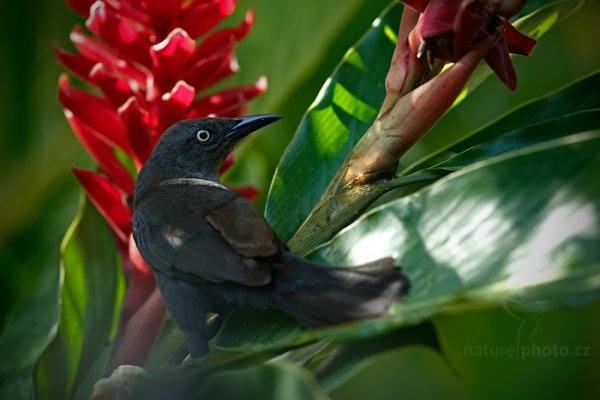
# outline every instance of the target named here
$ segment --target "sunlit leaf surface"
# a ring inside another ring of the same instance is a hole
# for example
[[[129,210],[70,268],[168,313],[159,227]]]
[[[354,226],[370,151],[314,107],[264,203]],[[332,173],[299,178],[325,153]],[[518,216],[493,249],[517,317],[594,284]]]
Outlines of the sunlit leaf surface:
[[[552,306],[578,304],[597,299],[600,292],[600,249],[597,245],[600,235],[600,180],[595,179],[600,163],[600,133],[596,131],[570,136],[478,163],[439,181],[423,190],[374,210],[360,219],[318,250],[311,258],[335,265],[359,264],[385,256],[394,256],[413,283],[409,296],[396,306],[389,317],[318,331],[305,331],[292,321],[272,315],[239,311],[231,316],[215,340],[215,346],[245,351],[273,351],[320,339],[358,338],[381,334],[397,327],[411,325],[449,309],[476,308],[486,305],[497,305],[516,296],[530,300],[528,304],[547,302]]]
[[[384,82],[395,45],[396,35],[403,7],[398,4],[390,7],[374,22],[372,27],[354,47],[348,51],[344,59],[324,85],[317,98],[304,117],[274,176],[266,208],[265,215],[280,237],[285,240],[289,239],[310,211],[343,161],[374,119],[385,94]]]
[[[350,50],[325,84],[304,117],[293,139],[281,161],[273,179],[265,212],[266,217],[282,239],[289,240],[312,209],[346,157],[374,120],[385,95],[384,82],[397,37],[397,32],[402,12],[402,5],[393,3],[374,23],[372,27],[358,43]],[[516,24],[522,32],[539,38],[553,26],[570,15],[584,3],[580,0],[553,3],[522,19]],[[459,101],[474,91],[479,84],[490,75],[490,69],[482,65],[474,73]]]

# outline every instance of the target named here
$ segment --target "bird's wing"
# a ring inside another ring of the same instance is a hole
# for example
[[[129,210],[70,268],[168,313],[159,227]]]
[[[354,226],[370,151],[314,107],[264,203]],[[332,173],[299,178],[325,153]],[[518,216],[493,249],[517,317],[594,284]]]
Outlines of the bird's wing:
[[[279,242],[275,234],[270,226],[264,218],[251,203],[241,197],[236,197],[235,199],[224,206],[216,209],[207,214],[206,218],[211,225],[221,233],[223,237],[235,251],[244,257],[267,257],[274,256],[279,251]]]
[[[222,188],[204,188],[201,192],[193,187],[177,187],[155,191],[153,195],[138,206],[134,214],[134,228],[137,233],[136,240],[147,263],[154,269],[166,274],[185,280],[219,282],[233,282],[251,286],[261,286],[270,283],[272,266],[267,260],[254,258],[275,255],[278,250],[278,244],[274,234],[267,223],[251,204],[233,192]],[[176,209],[178,212],[165,212],[165,207]],[[177,195],[173,195],[173,190],[177,190]]]

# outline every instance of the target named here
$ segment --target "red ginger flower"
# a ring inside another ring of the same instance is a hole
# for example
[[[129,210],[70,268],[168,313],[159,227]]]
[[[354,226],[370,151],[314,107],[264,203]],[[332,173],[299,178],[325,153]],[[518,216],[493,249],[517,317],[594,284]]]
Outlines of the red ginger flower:
[[[529,55],[536,44],[535,40],[522,34],[509,23],[507,19],[519,12],[527,0],[399,0],[422,14],[413,33],[418,37],[412,39],[419,43],[418,58],[422,59],[427,57],[431,65],[434,58],[454,62],[461,58],[472,46],[476,42],[491,36],[500,25],[504,30],[503,38],[490,50],[484,59],[506,85],[512,90],[516,90],[516,74],[509,56],[509,52],[522,55]]]
[[[233,53],[235,45],[246,36],[253,23],[254,14],[249,10],[240,26],[209,32],[236,8],[235,0],[81,0],[66,0],[72,9],[87,19],[85,25],[97,38],[86,34],[79,26],[73,29],[69,37],[80,54],[71,54],[57,47],[56,54],[62,64],[76,76],[97,88],[99,95],[73,87],[65,74],[59,79],[59,100],[65,108],[65,115],[74,133],[98,163],[100,173],[76,169],[72,169],[92,202],[107,221],[116,238],[128,284],[127,296],[122,315],[121,334],[125,328],[125,323],[141,308],[155,288],[153,275],[140,256],[132,239],[131,208],[135,180],[116,154],[124,154],[132,159],[137,171],[144,164],[163,131],[177,120],[215,115],[222,117],[237,117],[243,114],[248,101],[266,90],[266,80],[263,76],[253,85],[228,89],[215,94],[203,94],[209,87],[237,72],[238,65]],[[162,303],[153,301],[156,306],[145,306],[144,316],[153,314],[147,309],[154,307],[155,319],[164,314]],[[258,194],[255,188],[246,187],[237,190],[250,199]],[[122,354],[121,359],[130,363],[142,362],[145,352],[141,347],[138,361]],[[152,342],[154,335],[147,335],[149,343],[135,345],[147,348]],[[221,172],[231,165],[233,159],[227,159]],[[203,41],[196,40],[205,34]]]
[[[520,12],[525,0],[400,0],[405,4],[396,46],[386,80],[386,95],[376,121],[355,147],[349,159],[344,177],[348,181],[361,183],[368,180],[370,174],[396,170],[399,158],[426,133],[453,104],[478,64],[483,58],[512,90],[516,85],[516,77],[508,54],[509,50],[522,54],[529,54],[537,41],[520,34],[505,18]],[[447,60],[455,63],[447,71],[441,72]]]

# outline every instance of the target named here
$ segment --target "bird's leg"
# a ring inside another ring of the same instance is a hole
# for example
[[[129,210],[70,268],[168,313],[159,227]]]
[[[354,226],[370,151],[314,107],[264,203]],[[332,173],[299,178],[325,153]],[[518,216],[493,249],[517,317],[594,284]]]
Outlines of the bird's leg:
[[[208,345],[208,341],[203,330],[197,331],[187,331],[182,329],[182,332],[186,340],[187,347],[189,352],[192,358],[198,358],[208,353],[209,349]]]
[[[161,293],[169,311],[176,322],[179,328],[185,337],[190,355],[194,358],[198,358],[208,353],[208,338],[206,326],[206,316],[213,308],[211,303],[211,299],[207,295],[202,284],[167,277],[160,273],[156,273],[157,282]]]

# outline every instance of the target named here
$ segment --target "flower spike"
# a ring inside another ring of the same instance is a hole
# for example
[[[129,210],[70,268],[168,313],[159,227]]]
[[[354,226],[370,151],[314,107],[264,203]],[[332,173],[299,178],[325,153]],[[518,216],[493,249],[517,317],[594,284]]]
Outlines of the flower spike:
[[[213,31],[218,24],[235,10],[236,0],[66,0],[69,6],[86,20],[85,24],[91,35],[76,27],[70,32],[70,39],[79,54],[71,54],[59,48],[55,49],[56,57],[75,76],[99,89],[100,96],[72,86],[66,74],[60,77],[58,96],[72,131],[98,163],[99,173],[74,168],[73,172],[85,190],[90,200],[99,211],[114,233],[127,283],[127,292],[112,363],[142,363],[165,315],[165,308],[155,290],[154,276],[139,255],[131,236],[131,199],[134,189],[133,169],[139,170],[147,160],[164,130],[179,119],[212,115],[238,118],[246,108],[247,102],[266,90],[266,79],[262,78],[255,85],[232,88],[209,94],[204,92],[211,86],[237,72],[239,68],[234,53],[235,45],[247,35],[253,23],[254,13],[250,10],[238,27]],[[253,187],[243,187],[239,193],[249,198],[255,198],[259,192]],[[144,340],[138,340],[141,325],[149,327]],[[230,158],[224,170],[232,164]],[[207,34],[203,41],[197,39]]]
[[[228,16],[232,14],[236,6],[236,0],[213,0],[206,2],[189,2],[184,5],[178,20],[178,25],[188,32],[191,37],[195,39],[208,32]]]
[[[509,52],[525,55],[529,54],[537,42],[519,32],[505,19],[515,14],[524,6],[524,0],[411,0],[403,2],[421,14],[414,34],[418,36],[419,44],[418,58],[427,59],[432,66],[435,59],[452,62],[456,62],[474,45],[492,35],[499,26],[504,27],[505,33],[495,48],[491,50],[486,60],[490,66],[507,86],[514,91],[516,87],[516,75],[509,56]]]

